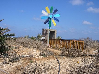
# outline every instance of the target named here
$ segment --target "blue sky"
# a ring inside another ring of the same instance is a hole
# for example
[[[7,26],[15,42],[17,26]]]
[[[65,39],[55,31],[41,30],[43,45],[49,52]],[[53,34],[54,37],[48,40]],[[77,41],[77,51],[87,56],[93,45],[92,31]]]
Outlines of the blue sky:
[[[41,19],[42,14],[42,10],[44,10],[46,11],[45,7],[48,6],[50,8],[52,5],[54,9],[58,9],[58,12],[56,13],[60,14],[60,17],[57,18],[61,21],[60,22],[54,21],[56,22],[56,26],[55,27],[52,23],[51,29],[56,29],[57,31],[57,36],[61,36],[64,39],[74,39],[85,38],[89,37],[93,39],[98,39],[99,41],[99,0],[0,0],[0,19],[4,19],[5,20],[0,23],[0,26],[4,28],[8,27],[11,31],[8,33],[15,33],[17,37],[29,35],[30,36],[36,36],[39,34],[37,33],[42,33],[42,28],[48,28],[48,24],[44,24],[44,20]]]

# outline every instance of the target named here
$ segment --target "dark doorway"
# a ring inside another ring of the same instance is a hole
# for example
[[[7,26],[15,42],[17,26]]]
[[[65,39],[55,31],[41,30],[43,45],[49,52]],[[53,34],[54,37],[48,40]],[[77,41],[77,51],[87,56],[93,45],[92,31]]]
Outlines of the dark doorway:
[[[49,35],[49,39],[55,39],[55,31],[50,31]]]

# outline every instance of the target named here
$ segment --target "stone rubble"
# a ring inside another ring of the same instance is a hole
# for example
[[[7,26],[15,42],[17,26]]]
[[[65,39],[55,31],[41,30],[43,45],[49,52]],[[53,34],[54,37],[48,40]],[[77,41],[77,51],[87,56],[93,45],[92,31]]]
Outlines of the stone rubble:
[[[45,44],[42,42],[37,40],[33,40],[29,38],[25,38],[21,37],[20,38],[12,39],[6,41],[7,43],[8,45],[9,43],[9,46],[15,45],[12,47],[18,49],[16,48],[20,48],[20,46],[26,47],[29,48],[36,48],[42,50],[40,49],[46,48],[46,44]]]
[[[11,74],[58,74],[58,72],[61,74],[99,74],[99,42],[89,39],[91,38],[84,39],[85,48],[82,52],[82,50],[74,49],[68,49],[62,48],[58,50],[62,51],[61,55],[54,55],[54,52],[51,51],[47,49],[46,44],[43,43],[43,42],[36,40],[32,40],[29,38],[18,38],[14,39],[11,39],[7,41],[7,43],[13,50],[8,51],[8,57],[5,58],[5,62],[3,62],[3,64],[1,65],[3,65],[5,70],[7,69],[6,66],[9,65],[8,67],[11,68],[13,64],[13,67],[15,62],[19,64],[15,64],[17,65],[20,64],[20,65],[23,63],[19,63],[25,58],[28,58],[29,63],[24,67],[22,66],[20,66],[18,70],[15,71]],[[37,60],[33,61],[33,59],[29,60],[31,58],[36,58],[41,60]],[[54,56],[53,58],[49,59],[50,56]],[[59,62],[59,64],[57,61],[58,58]],[[9,72],[10,69],[6,70]],[[60,67],[60,71],[59,72],[59,67]],[[91,55],[93,56],[90,56]],[[57,59],[56,58],[57,56]],[[48,59],[45,59],[46,58]]]
[[[99,72],[99,65],[97,69],[96,66],[94,62],[93,62],[95,59],[96,58],[88,57],[85,58],[83,57],[84,58],[79,57],[75,59],[76,58],[71,58],[61,57],[59,58],[58,56],[58,58],[60,65],[60,72],[59,73],[62,74],[69,74],[67,73],[72,74],[84,74],[84,73],[88,74],[86,73],[95,74],[93,73],[98,74]],[[57,63],[57,59],[53,58],[55,59],[49,59],[45,61],[41,60],[42,61],[37,61],[33,63],[30,63],[24,70],[22,74],[58,74],[59,69],[59,64]],[[83,61],[85,59],[84,63]],[[79,61],[79,63],[76,62]],[[93,61],[91,60],[93,59]]]
[[[92,39],[88,37],[85,39],[81,39],[84,40],[84,47],[87,48],[88,48],[88,47],[97,49],[99,46],[99,42],[96,40],[92,40]]]

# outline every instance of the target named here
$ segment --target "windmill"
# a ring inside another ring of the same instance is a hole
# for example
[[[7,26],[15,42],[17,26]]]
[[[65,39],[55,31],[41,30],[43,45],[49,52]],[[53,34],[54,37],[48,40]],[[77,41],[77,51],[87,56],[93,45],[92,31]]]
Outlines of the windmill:
[[[50,11],[48,7],[45,7],[46,11],[42,10],[42,12],[44,16],[41,17],[41,19],[47,19],[45,20],[44,24],[48,23],[49,24],[49,29],[48,29],[48,40],[47,40],[47,44],[49,46],[49,30],[51,26],[51,20],[53,22],[54,26],[56,26],[56,24],[54,20],[56,20],[58,22],[60,21],[56,17],[60,17],[60,14],[56,14],[56,13],[58,10],[56,9],[53,11],[53,7],[50,8]],[[46,11],[47,11],[47,12]]]
[[[60,17],[60,14],[56,14],[56,12],[59,10],[55,9],[53,12],[53,7],[50,8],[50,11],[48,7],[45,8],[47,12],[46,13],[43,9],[42,12],[42,13],[45,15],[40,18],[42,19],[46,19],[44,23],[44,24],[48,23],[49,25],[49,30],[51,26],[51,20],[53,23],[55,27],[56,25],[56,24],[54,20],[56,20],[58,22],[60,21],[55,17]]]

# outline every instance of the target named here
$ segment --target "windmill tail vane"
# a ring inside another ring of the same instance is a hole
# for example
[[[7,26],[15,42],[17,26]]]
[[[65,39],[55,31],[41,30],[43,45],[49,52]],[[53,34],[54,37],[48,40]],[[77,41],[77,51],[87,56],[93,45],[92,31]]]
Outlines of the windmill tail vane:
[[[60,17],[60,14],[56,14],[56,12],[59,10],[56,9],[53,11],[53,7],[50,8],[50,11],[48,7],[45,7],[46,11],[42,10],[42,13],[45,15],[41,17],[41,19],[47,19],[45,21],[44,24],[48,23],[49,24],[49,30],[51,26],[51,20],[55,27],[56,26],[56,24],[54,20],[56,20],[58,22],[60,21],[57,19],[57,17]],[[46,11],[47,11],[47,12]]]

